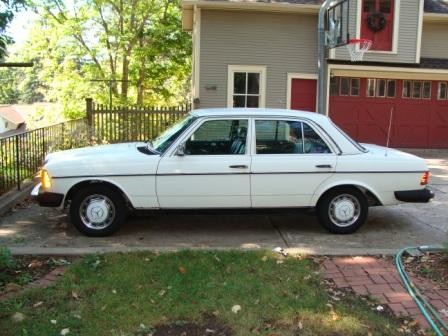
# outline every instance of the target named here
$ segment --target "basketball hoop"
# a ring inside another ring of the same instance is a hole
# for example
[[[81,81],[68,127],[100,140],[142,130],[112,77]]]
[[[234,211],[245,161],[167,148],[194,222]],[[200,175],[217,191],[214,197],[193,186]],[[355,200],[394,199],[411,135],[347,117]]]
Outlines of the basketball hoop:
[[[350,55],[351,61],[355,62],[358,61],[362,61],[365,53],[367,51],[371,48],[372,44],[372,41],[367,39],[350,39],[346,45],[348,51]]]

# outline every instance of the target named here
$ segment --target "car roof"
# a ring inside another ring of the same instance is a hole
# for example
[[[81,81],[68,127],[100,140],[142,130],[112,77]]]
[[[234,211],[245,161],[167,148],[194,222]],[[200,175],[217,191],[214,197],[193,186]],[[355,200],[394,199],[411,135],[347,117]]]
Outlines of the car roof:
[[[323,120],[329,121],[326,116],[314,112],[310,112],[297,110],[280,109],[270,108],[206,108],[204,109],[199,109],[191,111],[192,114],[199,117],[218,116],[237,116],[260,117],[273,116],[288,117],[297,118],[295,117],[311,119],[316,121]]]

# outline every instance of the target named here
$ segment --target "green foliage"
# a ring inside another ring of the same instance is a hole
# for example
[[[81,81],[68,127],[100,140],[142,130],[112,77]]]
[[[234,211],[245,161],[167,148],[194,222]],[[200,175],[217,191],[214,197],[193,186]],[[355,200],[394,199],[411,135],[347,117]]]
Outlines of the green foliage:
[[[0,271],[2,271],[10,269],[14,267],[15,263],[10,250],[7,248],[3,246],[0,246]]]

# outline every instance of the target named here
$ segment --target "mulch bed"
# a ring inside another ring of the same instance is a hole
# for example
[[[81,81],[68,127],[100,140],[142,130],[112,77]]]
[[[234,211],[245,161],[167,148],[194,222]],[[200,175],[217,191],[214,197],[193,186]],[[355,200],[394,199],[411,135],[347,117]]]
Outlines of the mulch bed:
[[[441,289],[448,289],[448,252],[443,253],[427,253],[420,257],[408,257],[404,259],[404,264],[407,272],[416,276],[425,278],[429,279],[434,283]]]

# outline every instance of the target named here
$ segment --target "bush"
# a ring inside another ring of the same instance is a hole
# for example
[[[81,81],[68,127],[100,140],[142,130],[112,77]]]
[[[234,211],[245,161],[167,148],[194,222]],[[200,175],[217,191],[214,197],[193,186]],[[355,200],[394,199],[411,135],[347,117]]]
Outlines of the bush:
[[[2,246],[0,246],[0,271],[1,271],[13,268],[14,266],[14,261],[12,257],[11,251],[7,248]]]

